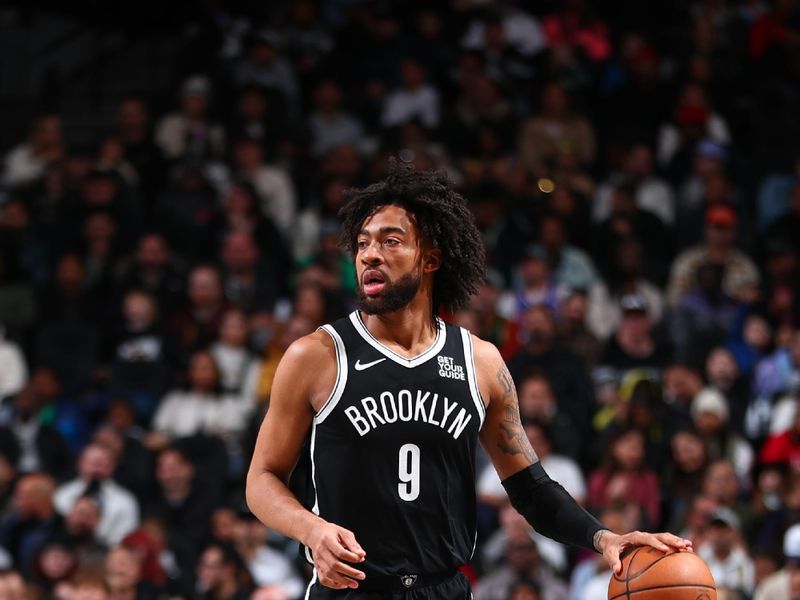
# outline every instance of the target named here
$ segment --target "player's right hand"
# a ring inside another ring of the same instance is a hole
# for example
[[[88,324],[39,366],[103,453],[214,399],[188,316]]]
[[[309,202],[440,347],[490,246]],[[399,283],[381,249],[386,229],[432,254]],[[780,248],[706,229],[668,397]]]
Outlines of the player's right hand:
[[[321,584],[334,589],[358,588],[358,581],[364,580],[366,574],[350,565],[360,563],[365,560],[365,552],[357,542],[353,533],[346,529],[331,523],[324,522],[317,525],[311,533],[307,545],[311,550],[318,579]]]

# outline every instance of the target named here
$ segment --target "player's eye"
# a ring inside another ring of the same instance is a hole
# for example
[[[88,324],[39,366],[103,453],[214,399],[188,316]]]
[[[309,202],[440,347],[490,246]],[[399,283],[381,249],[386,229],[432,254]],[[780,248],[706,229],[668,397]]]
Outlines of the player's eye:
[[[369,243],[365,240],[361,240],[357,241],[357,249],[359,250],[363,250],[367,248],[368,244]]]
[[[387,245],[391,246],[395,246],[400,244],[400,241],[394,238],[387,238],[384,243]]]

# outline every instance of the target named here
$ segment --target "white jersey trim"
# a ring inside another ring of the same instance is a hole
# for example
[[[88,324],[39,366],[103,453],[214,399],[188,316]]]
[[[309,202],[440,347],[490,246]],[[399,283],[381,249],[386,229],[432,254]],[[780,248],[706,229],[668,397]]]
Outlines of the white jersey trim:
[[[356,330],[365,341],[387,358],[400,365],[409,368],[415,367],[425,362],[434,356],[438,355],[446,341],[446,328],[444,323],[440,318],[436,317],[437,331],[436,338],[433,343],[427,350],[416,356],[411,358],[407,358],[395,352],[383,344],[372,335],[362,321],[358,311],[355,311],[350,314],[350,319]]]
[[[343,341],[339,335],[331,325],[324,325],[319,328],[331,336],[335,346],[337,366],[337,375],[335,384],[327,400],[316,414],[314,418],[315,423],[321,424],[334,409],[341,398],[346,385],[348,374],[348,366],[346,350]]]
[[[310,446],[311,476],[314,493],[314,503],[311,510],[314,514],[319,515],[319,510],[317,489],[316,482],[315,448],[316,436],[316,429],[317,423],[313,422],[312,427]],[[307,562],[313,566],[314,563],[309,546],[304,546],[304,552]],[[310,588],[310,583],[307,593]],[[316,569],[314,573],[316,576]]]
[[[470,391],[474,403],[478,412],[480,423],[479,429],[481,428],[485,419],[486,409],[477,381],[477,372],[475,366],[474,356],[471,335],[468,330],[461,328],[461,333],[465,357],[465,363]]]
[[[305,594],[304,598],[307,600],[309,599],[310,593],[312,586],[316,583],[317,579],[317,572],[315,568],[313,570],[312,577],[308,584]]]

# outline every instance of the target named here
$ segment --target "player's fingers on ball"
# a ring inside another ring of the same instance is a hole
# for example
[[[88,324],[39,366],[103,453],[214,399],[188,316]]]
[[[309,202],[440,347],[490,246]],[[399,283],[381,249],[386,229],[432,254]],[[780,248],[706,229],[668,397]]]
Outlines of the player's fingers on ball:
[[[670,552],[670,546],[658,537],[652,534],[646,534],[645,543],[663,552]]]
[[[691,540],[688,540],[672,534],[666,533],[661,535],[662,541],[675,548],[688,550],[692,550],[692,544]]]

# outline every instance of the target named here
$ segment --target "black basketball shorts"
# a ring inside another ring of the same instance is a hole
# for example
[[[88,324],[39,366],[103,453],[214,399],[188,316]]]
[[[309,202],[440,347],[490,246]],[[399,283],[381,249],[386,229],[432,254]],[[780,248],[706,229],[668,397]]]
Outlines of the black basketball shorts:
[[[411,582],[409,576],[399,577],[396,585],[391,583],[382,590],[378,590],[366,585],[358,589],[335,590],[324,586],[317,582],[311,585],[306,596],[307,600],[472,600],[472,592],[468,579],[464,574],[458,572],[452,576],[436,583],[429,583],[423,580]]]

